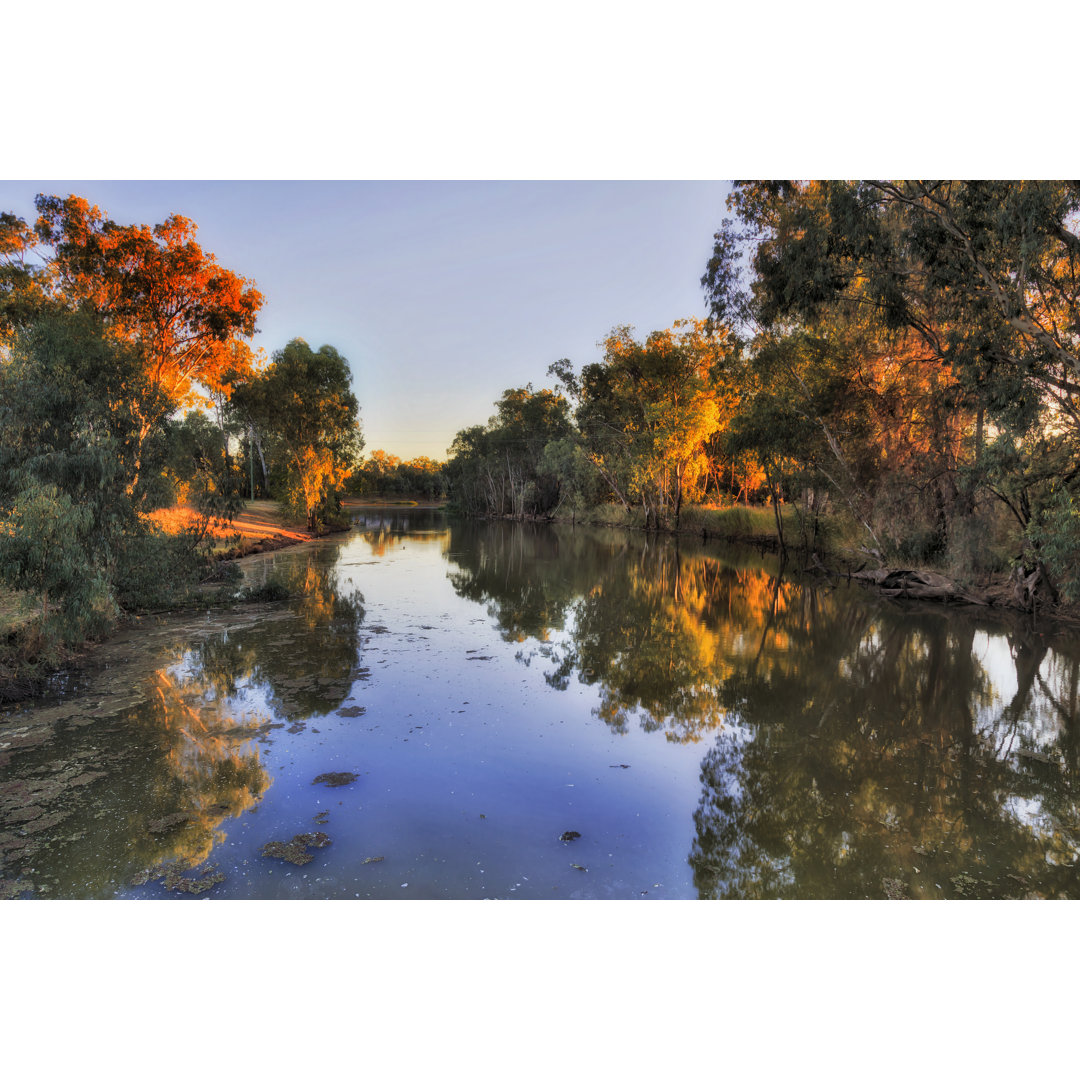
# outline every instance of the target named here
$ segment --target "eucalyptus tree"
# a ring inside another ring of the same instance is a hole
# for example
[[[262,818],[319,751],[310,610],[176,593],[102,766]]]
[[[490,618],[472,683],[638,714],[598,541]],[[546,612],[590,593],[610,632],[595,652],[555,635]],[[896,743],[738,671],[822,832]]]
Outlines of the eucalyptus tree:
[[[550,514],[560,503],[560,477],[550,458],[544,455],[548,446],[568,436],[571,430],[569,401],[560,393],[528,384],[522,388],[507,389],[496,404],[496,411],[486,426],[477,425],[458,432],[450,448],[445,473],[452,498],[464,513],[489,516],[536,517]]]
[[[48,638],[73,643],[107,628],[122,605],[139,605],[184,584],[197,570],[197,564],[185,559],[184,541],[154,543],[147,513],[169,497],[158,481],[166,459],[166,441],[160,428],[149,440],[141,432],[142,417],[159,409],[161,392],[145,378],[145,359],[138,348],[111,340],[97,318],[84,314],[60,314],[16,334],[7,360],[0,365],[0,580],[38,605],[40,627]],[[133,483],[138,471],[148,465],[155,482]]]
[[[583,448],[590,462],[609,485],[612,495],[628,510],[633,504],[642,506],[648,528],[657,528],[672,518],[677,529],[683,501],[705,474],[708,464],[705,445],[727,422],[735,407],[734,390],[725,374],[733,349],[725,328],[707,327],[702,320],[679,320],[671,329],[650,333],[643,342],[636,341],[630,327],[616,327],[605,341],[603,362],[586,365],[578,376],[567,359],[551,366],[548,373],[555,376],[578,404],[574,415]]]
[[[237,409],[242,409],[259,432],[260,442],[270,459],[271,486],[294,512],[303,515],[310,530],[315,530],[319,513],[324,511],[358,463],[364,442],[359,425],[359,404],[351,388],[352,377],[347,361],[333,346],[323,345],[315,352],[302,338],[295,338],[275,354],[264,372],[253,377],[233,391]]]
[[[878,479],[904,477],[910,499],[929,497],[934,521],[928,555],[954,542],[968,529],[981,490],[1009,499],[1007,482],[987,483],[988,443],[1006,438],[1019,454],[1037,432],[1054,431],[1071,443],[1080,431],[1077,391],[1080,387],[1080,237],[1077,232],[1080,192],[1076,184],[1051,182],[841,181],[812,183],[783,181],[738,184],[729,202],[737,220],[723,223],[702,281],[714,318],[733,322],[752,350],[796,334],[818,337],[833,363],[855,328],[864,342],[842,362],[837,387],[870,409],[873,422],[864,428],[863,441],[841,438],[845,413],[827,409],[810,413],[826,439],[840,474],[853,452],[879,459]],[[1051,484],[1039,490],[1035,518],[1044,518]],[[994,460],[997,470],[1009,455],[999,453]]]
[[[190,219],[174,214],[157,226],[119,224],[80,197],[37,196],[38,217],[32,227],[12,213],[0,214],[0,342],[47,315],[76,310],[92,313],[103,321],[110,339],[138,347],[143,379],[154,392],[152,411],[138,412],[140,448],[171,411],[197,401],[204,392],[220,390],[225,376],[246,355],[238,347],[255,333],[255,321],[264,299],[252,282],[221,266],[197,242],[197,226]]]

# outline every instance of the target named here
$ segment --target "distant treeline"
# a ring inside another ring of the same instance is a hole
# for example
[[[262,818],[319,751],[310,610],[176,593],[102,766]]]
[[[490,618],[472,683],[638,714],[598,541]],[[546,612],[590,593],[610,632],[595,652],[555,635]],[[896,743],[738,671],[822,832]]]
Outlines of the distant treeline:
[[[365,458],[349,479],[347,489],[349,494],[360,496],[407,496],[438,501],[446,496],[447,486],[444,464],[424,456],[405,461],[382,450],[375,450]]]

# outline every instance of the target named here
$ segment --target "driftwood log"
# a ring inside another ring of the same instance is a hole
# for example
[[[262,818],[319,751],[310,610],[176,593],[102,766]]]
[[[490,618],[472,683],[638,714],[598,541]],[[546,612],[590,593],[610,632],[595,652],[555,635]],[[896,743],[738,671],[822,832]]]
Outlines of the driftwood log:
[[[883,595],[905,597],[915,599],[965,603],[985,606],[993,602],[986,595],[964,588],[948,578],[928,571],[883,568],[857,571],[851,577],[875,584]]]

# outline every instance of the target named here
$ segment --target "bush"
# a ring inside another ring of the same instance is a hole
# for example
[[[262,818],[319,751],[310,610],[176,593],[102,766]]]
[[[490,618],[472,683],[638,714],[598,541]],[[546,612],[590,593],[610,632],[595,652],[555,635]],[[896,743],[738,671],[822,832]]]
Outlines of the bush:
[[[114,574],[114,596],[121,608],[130,611],[142,611],[160,609],[181,603],[188,599],[192,590],[207,577],[209,568],[208,558],[201,551],[195,534],[185,533],[170,535],[163,533],[151,533],[146,535],[125,537],[117,547]]]
[[[289,588],[282,582],[275,578],[271,578],[260,585],[247,587],[241,591],[240,599],[249,602],[276,602],[289,599],[292,594]]]
[[[1040,520],[1028,526],[1026,537],[1052,575],[1061,594],[1071,602],[1080,601],[1080,499],[1066,488],[1059,488]]]

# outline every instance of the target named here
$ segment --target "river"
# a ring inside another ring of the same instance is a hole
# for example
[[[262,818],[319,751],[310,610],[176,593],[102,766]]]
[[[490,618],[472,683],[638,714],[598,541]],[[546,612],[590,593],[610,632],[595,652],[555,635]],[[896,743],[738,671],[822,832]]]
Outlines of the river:
[[[40,701],[0,712],[0,894],[18,898],[321,899],[1023,898],[1080,896],[1080,729],[1077,716],[1080,642],[1018,623],[991,622],[975,609],[898,605],[848,583],[804,579],[751,550],[609,530],[451,521],[435,510],[358,511],[353,532],[243,561],[248,582],[281,581],[295,600],[141,620],[94,653],[93,664]]]

